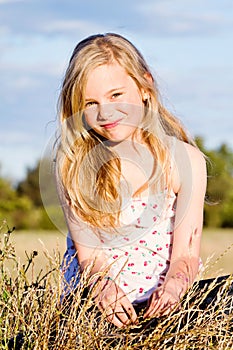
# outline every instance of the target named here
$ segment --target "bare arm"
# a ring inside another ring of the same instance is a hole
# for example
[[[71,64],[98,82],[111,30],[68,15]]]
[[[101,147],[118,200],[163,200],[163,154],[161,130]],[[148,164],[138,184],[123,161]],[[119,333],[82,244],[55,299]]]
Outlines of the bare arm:
[[[81,272],[88,271],[89,277],[94,276],[92,280],[95,284],[93,288],[93,296],[96,303],[101,312],[105,315],[109,322],[111,322],[116,326],[121,328],[122,327],[137,320],[137,316],[132,304],[122,290],[115,281],[108,264],[106,256],[100,240],[89,226],[74,215],[65,197],[62,193],[60,185],[58,185],[58,192],[65,217],[73,243],[76,249]]]
[[[170,266],[165,279],[163,286],[153,293],[150,300],[150,304],[145,314],[145,317],[156,316],[166,314],[175,306],[187,289],[193,282],[197,274],[199,265],[200,244],[201,240],[203,217],[203,209],[206,186],[206,169],[205,160],[201,152],[189,145],[178,141],[177,143],[175,159],[177,167],[173,175],[173,187],[177,195],[177,203],[173,245]]]

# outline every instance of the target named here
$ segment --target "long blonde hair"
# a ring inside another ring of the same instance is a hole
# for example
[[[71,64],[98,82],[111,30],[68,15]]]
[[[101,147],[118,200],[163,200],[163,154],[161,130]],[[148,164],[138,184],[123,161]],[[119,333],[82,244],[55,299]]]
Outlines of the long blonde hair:
[[[118,34],[109,33],[90,36],[79,43],[73,51],[64,79],[59,101],[60,127],[61,131],[57,156],[57,168],[63,191],[74,214],[92,226],[103,229],[117,225],[121,208],[121,195],[119,188],[121,173],[121,163],[117,154],[103,141],[99,135],[92,130],[88,130],[83,117],[84,103],[84,93],[88,77],[92,70],[100,65],[109,64],[115,61],[122,66],[130,77],[134,80],[140,91],[147,91],[148,98],[145,102],[145,111],[141,127],[141,133],[144,141],[156,160],[157,164],[150,179],[151,184],[156,181],[156,170],[159,168],[167,182],[170,169],[169,153],[164,135],[174,136],[185,142],[193,144],[193,140],[189,138],[179,120],[172,115],[160,102],[158,89],[148,66],[143,57],[133,44]]]

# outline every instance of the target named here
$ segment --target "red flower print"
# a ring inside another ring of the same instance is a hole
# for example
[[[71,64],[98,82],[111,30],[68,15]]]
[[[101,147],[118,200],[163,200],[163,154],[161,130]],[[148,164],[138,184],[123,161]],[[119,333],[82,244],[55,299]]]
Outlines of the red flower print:
[[[135,246],[134,250],[138,250],[140,248],[136,247]]]
[[[156,209],[157,208],[157,204],[155,204],[154,206],[153,204],[153,209]]]
[[[125,252],[125,256],[128,256],[129,253],[127,252]]]
[[[124,237],[125,242],[126,241],[129,241],[129,238],[128,237]]]
[[[144,266],[147,266],[148,264],[148,262],[146,260],[144,263]]]
[[[152,277],[147,275],[146,278],[147,280],[152,279]]]
[[[140,218],[138,218],[137,221],[138,224],[142,223],[141,222]]]
[[[154,222],[158,219],[154,216],[153,219]]]
[[[158,250],[156,251],[161,251],[162,249],[162,247],[160,247],[156,249]]]
[[[147,242],[144,240],[141,240],[138,242],[142,244],[145,243]]]
[[[152,254],[152,256],[156,255],[158,253],[153,251]]]
[[[146,206],[146,202],[145,204],[143,201],[142,206]]]
[[[133,274],[137,274],[138,273],[134,271],[130,272]]]
[[[156,229],[155,231],[152,232],[153,235],[157,233]]]
[[[130,267],[134,266],[134,263],[128,263],[129,268]]]
[[[142,286],[140,289],[139,287],[139,293],[143,293],[144,288],[143,290]]]
[[[166,233],[169,235],[172,235],[173,232],[171,231]]]
[[[161,267],[163,267],[163,264],[161,263],[157,264]]]
[[[125,282],[124,281],[124,286],[128,286],[129,285]]]
[[[114,255],[113,258],[113,259],[117,259],[118,257],[118,255]]]

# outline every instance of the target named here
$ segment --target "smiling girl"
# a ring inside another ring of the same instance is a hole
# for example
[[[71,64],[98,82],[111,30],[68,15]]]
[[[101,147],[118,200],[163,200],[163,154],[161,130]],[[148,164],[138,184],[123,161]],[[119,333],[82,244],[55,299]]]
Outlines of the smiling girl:
[[[154,78],[147,64],[141,54],[128,40],[117,34],[92,35],[79,43],[74,50],[64,78],[60,99],[60,113],[61,133],[57,156],[57,187],[69,231],[67,242],[68,244],[63,263],[63,270],[66,283],[66,293],[75,288],[79,280],[79,274],[89,270],[91,285],[91,289],[94,285],[95,303],[108,320],[118,327],[137,322],[137,309],[143,303],[148,303],[144,313],[145,318],[165,315],[173,309],[196,277],[199,267],[199,257],[203,215],[203,208],[206,186],[206,169],[204,157],[187,134],[179,121],[162,105]]]

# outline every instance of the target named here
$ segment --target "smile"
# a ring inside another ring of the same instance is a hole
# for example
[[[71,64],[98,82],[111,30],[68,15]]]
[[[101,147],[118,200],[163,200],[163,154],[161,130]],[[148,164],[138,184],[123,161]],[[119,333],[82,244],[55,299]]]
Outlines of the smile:
[[[106,129],[111,129],[115,127],[120,123],[121,120],[122,119],[118,120],[112,123],[102,125],[100,126]]]

